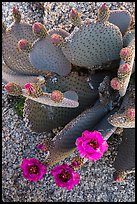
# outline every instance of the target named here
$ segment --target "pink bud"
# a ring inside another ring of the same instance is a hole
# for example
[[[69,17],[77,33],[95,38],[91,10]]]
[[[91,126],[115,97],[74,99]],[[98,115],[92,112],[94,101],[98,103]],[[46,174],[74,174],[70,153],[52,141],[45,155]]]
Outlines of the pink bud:
[[[130,71],[130,69],[131,69],[129,64],[127,63],[120,65],[119,69],[117,70],[122,73],[126,73]]]
[[[63,95],[60,91],[56,90],[54,90],[51,94],[51,100],[52,100],[59,103],[60,102],[63,100]]]
[[[43,25],[41,23],[37,22],[33,24],[32,29],[35,33],[39,33],[43,28]]]
[[[27,91],[28,92],[30,93],[35,92],[35,90],[32,84],[31,83],[27,83],[27,85],[26,83],[24,87]]]
[[[5,85],[4,89],[9,93],[7,94],[15,95],[16,96],[21,94],[22,92],[22,90],[20,86],[14,83],[10,82],[9,82]]]
[[[120,83],[117,78],[113,78],[111,81],[111,87],[115,90],[119,90],[121,86],[120,87]]]
[[[70,12],[70,17],[73,18],[77,17],[78,15],[78,13],[73,7]]]
[[[61,43],[63,40],[61,36],[57,34],[53,34],[52,36],[51,34],[51,41],[52,43],[57,45]]]
[[[106,3],[103,3],[100,8],[102,10],[107,8]]]
[[[123,178],[119,176],[118,176],[113,179],[117,182],[122,182],[123,180]]]
[[[23,39],[21,39],[18,43],[18,47],[22,50],[26,49],[29,45],[29,42],[27,40]]]
[[[113,177],[114,181],[119,182],[125,181],[124,180],[125,176],[125,172],[121,171],[116,171],[113,173]]]
[[[38,144],[36,147],[36,148],[45,152],[49,149],[48,148],[46,144]]]
[[[134,119],[135,117],[135,109],[133,108],[129,108],[127,111],[127,115],[130,119]]]
[[[19,10],[15,7],[12,8],[12,13],[14,14],[18,14],[19,12]]]
[[[126,48],[122,48],[120,52],[120,56],[122,57],[126,57],[129,56],[130,52],[130,50],[127,46]]]

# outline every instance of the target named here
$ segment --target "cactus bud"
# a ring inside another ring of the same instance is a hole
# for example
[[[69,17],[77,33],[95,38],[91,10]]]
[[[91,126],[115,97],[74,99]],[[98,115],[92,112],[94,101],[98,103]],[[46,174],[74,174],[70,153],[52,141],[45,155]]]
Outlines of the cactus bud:
[[[108,20],[109,18],[110,12],[109,7],[105,4],[107,3],[103,3],[99,9],[98,12],[98,21],[104,22]]]
[[[14,7],[13,6],[12,11],[13,18],[16,23],[20,23],[21,19],[21,15],[18,9]]]
[[[119,69],[118,70],[118,77],[121,78],[128,76],[131,70],[131,68],[129,64],[127,63],[120,65]]]
[[[51,42],[56,46],[63,46],[64,39],[63,38],[63,37],[57,34],[52,34],[51,37]]]
[[[58,103],[61,102],[62,102],[63,98],[64,98],[63,93],[57,90],[54,90],[51,94],[51,100],[53,100],[53,101]]]
[[[4,88],[8,93],[9,94],[15,96],[21,95],[22,93],[22,88],[17,84],[10,82],[7,83],[9,84],[6,84]]]
[[[119,81],[118,78],[113,78],[111,81],[111,87],[115,90],[119,90],[121,87],[120,79]]]
[[[120,58],[126,62],[130,62],[132,57],[132,53],[133,55],[132,50],[130,47],[124,47],[126,48],[122,48],[120,52]]]
[[[128,117],[130,120],[134,120],[135,118],[135,109],[133,108],[128,108],[127,112],[126,113]]]
[[[27,40],[23,39],[21,39],[18,43],[18,48],[23,51],[29,53],[31,49],[31,45]]]
[[[81,24],[80,12],[79,14],[76,10],[76,9],[72,8],[70,12],[69,16],[73,25],[76,26],[82,25]]]
[[[126,175],[124,171],[122,171],[118,170],[120,171],[116,171],[113,173],[113,177],[114,181],[119,182],[120,182],[124,181],[125,177],[125,175]]]
[[[43,150],[41,151],[47,152],[48,148],[47,144],[43,143],[38,144],[36,147],[38,150]]]
[[[43,95],[43,91],[42,90],[38,85],[39,84],[31,83],[27,83],[26,85],[25,83],[24,89],[25,87],[26,94],[34,98],[36,98]]]
[[[70,164],[73,169],[76,170],[80,168],[83,164],[84,159],[78,156],[74,157],[71,161],[71,164]]]
[[[41,38],[45,38],[47,35],[47,31],[44,25],[38,22],[37,22],[33,24],[32,29],[33,33],[38,37]]]

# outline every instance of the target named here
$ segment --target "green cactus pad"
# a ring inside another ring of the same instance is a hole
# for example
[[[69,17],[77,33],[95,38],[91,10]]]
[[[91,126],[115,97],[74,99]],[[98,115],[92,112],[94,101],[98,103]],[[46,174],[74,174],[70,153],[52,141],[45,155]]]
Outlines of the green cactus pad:
[[[31,25],[28,24],[23,22],[21,23],[19,23],[13,22],[3,35],[2,38],[2,53],[4,61],[7,65],[7,66],[11,67],[12,70],[20,73],[34,75],[40,74],[40,71],[39,71],[33,67],[29,61],[29,59],[28,54],[23,52],[18,49],[18,41],[22,39],[26,39],[27,40],[31,43],[35,41],[36,39],[36,38],[33,34]]]
[[[119,53],[123,45],[122,36],[122,35],[118,27],[108,22],[103,23],[99,21],[93,21],[95,20],[91,21],[87,24],[83,24],[80,28],[76,27],[75,27],[73,31],[69,36],[65,38],[65,42],[63,48],[62,46],[62,50],[67,59],[73,64],[82,67],[80,66],[86,67],[93,70],[93,66],[97,65],[101,65],[108,62],[119,59]]]
[[[37,76],[30,75],[26,76],[28,75],[22,75],[24,74],[17,73],[11,69],[5,64],[3,64],[2,67],[2,81],[5,83],[11,82],[15,83],[19,85],[23,88],[26,83],[36,83],[38,81]]]
[[[50,31],[49,31],[47,36],[45,38],[41,38],[35,41],[32,46],[33,46],[32,49],[29,54],[30,61],[33,66],[37,69],[50,71],[58,74],[62,76],[65,76],[69,74],[71,70],[71,64],[66,58],[62,52],[61,48],[54,46],[51,41],[50,36],[55,33],[59,34],[64,38],[70,34],[62,29],[54,29]]]
[[[66,125],[65,128],[56,135],[51,142],[49,150],[49,156],[47,159],[48,165],[51,166],[59,162],[67,157],[73,152],[74,152],[76,146],[75,145],[76,139],[81,136],[83,131],[87,130],[91,131],[97,124],[107,113],[109,110],[109,105],[104,106],[98,101],[94,106],[88,109],[81,114],[76,118]]]
[[[112,10],[111,12],[110,10],[110,15],[108,21],[113,24],[117,26],[117,28],[118,26],[120,30],[123,35],[128,29],[130,25],[132,18],[130,13],[126,10]]]
[[[130,169],[135,168],[135,131],[134,127],[133,129],[128,128],[130,129],[125,129],[123,130],[122,141],[120,145],[119,146],[117,155],[115,161],[114,160],[113,167],[117,170],[121,170],[123,171],[128,170],[132,170]]]

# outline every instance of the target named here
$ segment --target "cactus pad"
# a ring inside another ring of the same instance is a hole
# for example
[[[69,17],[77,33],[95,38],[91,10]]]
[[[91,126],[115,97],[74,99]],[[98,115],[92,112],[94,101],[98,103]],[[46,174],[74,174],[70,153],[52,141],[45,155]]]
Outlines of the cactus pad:
[[[122,141],[120,145],[119,146],[117,156],[113,164],[113,167],[117,170],[121,170],[123,171],[128,170],[132,170],[130,169],[135,168],[135,131],[134,127],[133,129],[128,128],[130,129],[124,129],[122,137]]]
[[[65,38],[65,42],[63,48],[62,46],[62,50],[67,59],[73,64],[79,66],[87,67],[91,69],[96,65],[101,65],[110,61],[119,59],[119,52],[123,45],[121,32],[120,31],[118,27],[114,25],[109,23],[110,22],[103,23],[99,21],[91,21],[90,23],[81,25],[81,27],[79,28],[75,27],[73,31],[69,36]]]
[[[38,80],[37,76],[33,75],[25,75],[18,73],[17,73],[11,69],[5,64],[2,64],[2,79],[4,83],[12,82],[17,84],[21,86],[23,88],[25,84],[29,82],[34,83],[36,83]]]
[[[25,74],[31,74],[29,75],[36,74],[40,74],[40,71],[36,70],[31,64],[29,61],[28,54],[23,52],[19,50],[17,45],[19,40],[24,39],[28,40],[31,44],[35,39],[36,41],[36,37],[33,34],[32,30],[31,25],[21,22],[23,23],[17,23],[13,22],[12,24],[6,31],[3,35],[2,44],[2,53],[4,61],[7,65],[8,66],[14,71]]]
[[[69,35],[70,34],[61,29],[54,29],[50,31],[49,31],[47,36],[45,38],[41,38],[34,42],[32,46],[33,46],[31,51],[29,55],[30,61],[31,63],[36,69],[45,70],[49,71],[54,72],[62,76],[64,76],[70,73],[71,69],[71,65],[62,52],[61,48],[54,46],[51,41],[50,36],[55,33],[59,33],[62,37],[65,37]]]
[[[108,21],[113,24],[117,26],[117,28],[118,26],[120,30],[123,35],[128,29],[130,25],[132,18],[130,13],[126,10],[112,10],[111,12],[110,10],[110,15]]]

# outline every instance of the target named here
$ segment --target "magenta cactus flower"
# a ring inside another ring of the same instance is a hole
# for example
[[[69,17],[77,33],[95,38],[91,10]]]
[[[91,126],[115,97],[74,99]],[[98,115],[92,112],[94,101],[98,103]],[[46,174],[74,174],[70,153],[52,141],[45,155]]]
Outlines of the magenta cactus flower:
[[[106,152],[108,149],[108,145],[106,141],[106,140],[103,139],[103,137],[100,132],[96,131],[90,132],[87,130],[85,130],[82,134],[82,136],[78,138],[77,138],[76,142],[77,150],[78,150],[81,157],[84,158],[84,157],[90,160],[96,161],[97,160],[101,158],[104,152]]]
[[[78,173],[76,172],[74,172],[74,170],[66,164],[62,164],[62,165],[54,167],[51,171],[51,175],[53,176],[56,183],[59,187],[66,188],[69,190],[70,190],[75,186],[73,185],[77,185],[79,183],[80,179],[80,177]]]
[[[33,182],[35,182],[42,179],[44,174],[46,174],[47,170],[46,166],[42,164],[41,163],[40,161],[34,158],[29,158],[31,159],[23,159],[21,166],[22,170],[23,170],[23,174],[24,178],[25,178],[30,181]]]

